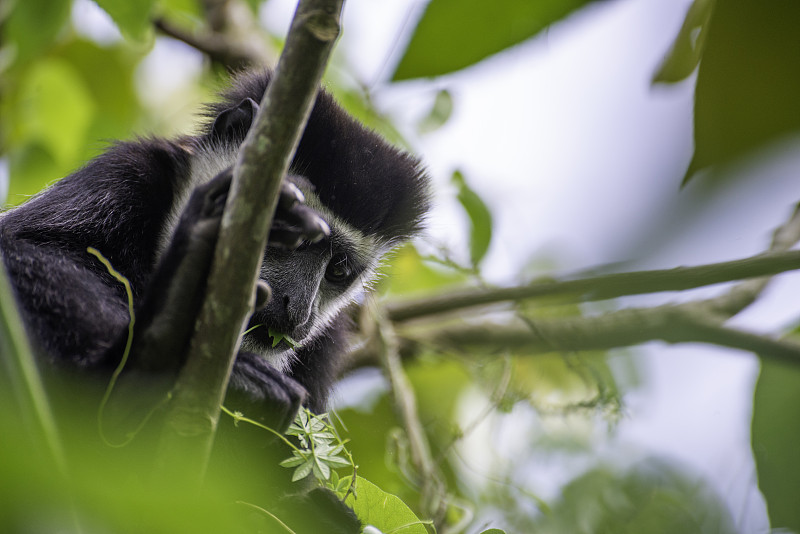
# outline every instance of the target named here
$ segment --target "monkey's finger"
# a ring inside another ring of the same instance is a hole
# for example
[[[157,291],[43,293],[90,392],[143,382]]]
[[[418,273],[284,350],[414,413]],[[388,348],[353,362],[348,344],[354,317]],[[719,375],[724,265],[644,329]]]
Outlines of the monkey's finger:
[[[291,250],[298,248],[304,240],[304,235],[299,229],[286,226],[273,226],[270,230],[268,241],[268,245]]]
[[[255,290],[255,297],[254,312],[259,311],[266,307],[272,296],[271,288],[267,282],[259,279],[256,283]]]
[[[197,189],[203,191],[205,199],[202,215],[205,217],[217,217],[222,214],[225,205],[232,180],[232,168],[228,168],[220,173],[207,183]]]
[[[279,193],[278,206],[278,210],[289,210],[298,203],[304,203],[305,199],[304,195],[300,189],[294,184],[284,179],[281,184],[281,188]]]
[[[312,242],[316,242],[325,237],[330,235],[330,227],[322,217],[314,210],[303,204],[296,204],[290,209],[281,213],[281,218],[290,225],[299,228],[304,235],[304,239]]]

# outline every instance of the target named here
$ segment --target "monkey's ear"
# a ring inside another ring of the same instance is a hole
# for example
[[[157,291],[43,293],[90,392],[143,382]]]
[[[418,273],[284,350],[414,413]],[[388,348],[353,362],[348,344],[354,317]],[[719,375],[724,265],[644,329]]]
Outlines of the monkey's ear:
[[[226,139],[235,135],[237,137],[244,137],[247,133],[256,115],[259,108],[258,104],[253,99],[247,98],[240,102],[237,106],[229,108],[221,112],[215,120],[212,127],[211,134],[213,138],[220,139]]]

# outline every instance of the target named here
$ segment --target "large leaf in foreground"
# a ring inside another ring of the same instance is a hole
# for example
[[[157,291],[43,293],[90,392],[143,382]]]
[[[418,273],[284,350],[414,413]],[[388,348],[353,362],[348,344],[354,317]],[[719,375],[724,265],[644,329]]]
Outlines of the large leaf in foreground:
[[[571,12],[587,4],[591,0],[497,0],[490,2],[479,0],[431,0],[393,76],[393,80],[398,80],[441,75],[467,67],[489,56],[532,37],[551,24],[563,18]]]
[[[695,153],[684,180],[685,184],[697,170],[727,164],[769,143],[800,130],[800,33],[797,28],[800,17],[800,2],[754,2],[750,0],[725,0],[714,5],[698,75],[695,104]]]
[[[800,367],[762,359],[762,367],[755,391],[751,437],[758,477],[758,485],[766,501],[771,524],[774,529],[788,529],[800,533],[800,453],[798,447],[800,438]]]
[[[427,534],[427,530],[413,512],[397,497],[387,493],[365,479],[357,477],[357,499],[352,494],[347,498],[346,503],[353,508],[356,514],[365,525],[373,525],[383,532],[396,532],[400,534]]]

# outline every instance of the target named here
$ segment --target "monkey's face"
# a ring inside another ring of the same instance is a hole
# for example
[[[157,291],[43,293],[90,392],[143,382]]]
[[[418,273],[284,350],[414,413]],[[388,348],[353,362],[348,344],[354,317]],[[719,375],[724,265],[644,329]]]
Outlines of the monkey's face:
[[[306,197],[306,205],[315,210],[330,226],[330,235],[315,243],[304,243],[294,250],[267,247],[260,277],[271,286],[272,296],[267,305],[252,316],[248,328],[250,332],[244,337],[242,349],[262,354],[277,368],[285,370],[291,362],[295,347],[306,345],[324,332],[345,306],[362,294],[374,280],[376,269],[385,249],[375,237],[367,236],[350,226],[325,207],[303,183],[298,181]]]

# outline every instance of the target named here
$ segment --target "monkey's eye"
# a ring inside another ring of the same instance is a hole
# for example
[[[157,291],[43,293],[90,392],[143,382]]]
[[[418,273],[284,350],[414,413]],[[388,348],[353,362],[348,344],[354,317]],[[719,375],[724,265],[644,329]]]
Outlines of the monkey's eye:
[[[343,254],[336,254],[331,259],[327,267],[325,275],[326,280],[332,283],[339,284],[346,282],[350,277],[352,273],[352,270],[348,264],[347,256]]]

